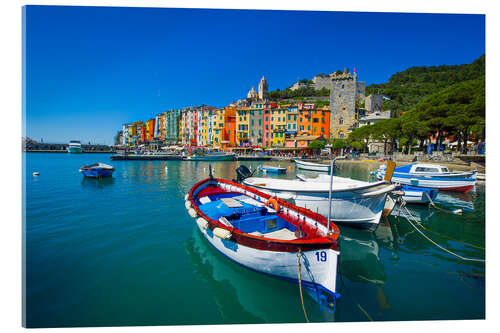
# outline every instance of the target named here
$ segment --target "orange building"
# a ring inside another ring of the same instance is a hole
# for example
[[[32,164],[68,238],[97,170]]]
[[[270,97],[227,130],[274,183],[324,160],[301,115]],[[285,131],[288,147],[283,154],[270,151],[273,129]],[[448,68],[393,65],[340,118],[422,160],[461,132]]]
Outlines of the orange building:
[[[328,106],[324,106],[323,108],[316,108],[316,104],[305,103],[307,104],[298,103],[298,135],[308,135],[329,137],[330,131],[329,125],[330,117],[330,110]]]
[[[236,146],[236,134],[237,136],[236,129],[237,129],[236,124],[237,123],[236,118],[236,108],[232,107],[226,107],[224,111],[224,127],[222,133],[222,138],[221,145],[223,148],[234,147]]]
[[[146,132],[147,132],[146,128],[146,124],[142,124],[140,127],[140,142],[145,142],[146,140]],[[139,131],[139,126],[138,129]]]
[[[146,130],[145,137],[145,141],[151,142],[154,137],[154,131],[155,119],[153,118],[151,119],[149,119],[146,123],[146,127],[145,125]]]

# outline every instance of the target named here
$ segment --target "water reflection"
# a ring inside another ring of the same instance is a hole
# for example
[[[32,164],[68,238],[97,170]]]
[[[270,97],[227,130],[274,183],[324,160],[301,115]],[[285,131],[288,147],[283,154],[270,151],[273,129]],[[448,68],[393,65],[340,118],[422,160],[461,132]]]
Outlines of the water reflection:
[[[237,323],[303,322],[303,316],[298,299],[297,287],[293,284],[251,271],[232,262],[220,254],[204,239],[198,229],[194,228],[192,236],[186,242],[186,249],[194,269],[199,278],[209,284],[214,293],[215,301],[221,314],[228,322]],[[310,309],[312,304],[305,299],[307,305]],[[268,299],[272,297],[272,303]]]
[[[115,183],[115,179],[114,177],[94,178],[83,177],[81,182],[82,186],[92,188],[97,188],[101,189],[106,187]]]
[[[346,227],[341,229],[341,233],[339,239],[340,248],[341,252],[340,259],[342,267],[342,275],[352,281],[368,283],[384,284],[386,277],[382,263],[379,256],[379,246],[373,233]]]
[[[435,203],[441,205],[455,209],[459,208],[463,210],[473,211],[474,209],[473,199],[470,193],[464,193],[446,192],[440,191],[435,199]]]

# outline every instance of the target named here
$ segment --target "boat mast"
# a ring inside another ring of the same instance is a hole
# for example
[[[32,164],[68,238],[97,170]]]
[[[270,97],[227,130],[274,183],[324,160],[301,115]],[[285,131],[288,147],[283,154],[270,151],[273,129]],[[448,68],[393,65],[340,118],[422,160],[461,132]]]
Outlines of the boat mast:
[[[330,169],[330,177],[329,196],[329,203],[328,212],[327,231],[327,236],[330,232],[330,224],[331,214],[332,196],[333,176],[333,171],[335,158],[331,160]]]

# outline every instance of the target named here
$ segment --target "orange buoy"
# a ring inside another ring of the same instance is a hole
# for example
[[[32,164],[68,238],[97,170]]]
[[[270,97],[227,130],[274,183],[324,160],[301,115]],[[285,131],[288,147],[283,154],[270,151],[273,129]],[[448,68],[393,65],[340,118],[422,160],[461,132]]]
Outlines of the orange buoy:
[[[266,201],[265,205],[268,206],[272,206],[273,209],[277,211],[281,210],[280,209],[280,207],[276,199],[274,198],[272,198],[267,201]]]

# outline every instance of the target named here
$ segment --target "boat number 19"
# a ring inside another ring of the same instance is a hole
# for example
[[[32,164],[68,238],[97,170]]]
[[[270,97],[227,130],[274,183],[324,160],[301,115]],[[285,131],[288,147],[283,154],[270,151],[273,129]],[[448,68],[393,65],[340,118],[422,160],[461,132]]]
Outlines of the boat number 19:
[[[320,262],[325,262],[327,259],[327,255],[325,251],[320,251],[315,253],[317,258],[318,263],[319,262],[322,261]]]

